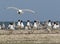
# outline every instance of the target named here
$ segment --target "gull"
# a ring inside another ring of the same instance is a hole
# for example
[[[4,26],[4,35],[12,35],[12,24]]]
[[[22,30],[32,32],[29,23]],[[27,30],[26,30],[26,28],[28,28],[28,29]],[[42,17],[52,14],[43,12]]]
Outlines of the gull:
[[[33,27],[35,28],[39,27],[37,25],[37,21],[35,19]]]
[[[21,28],[24,28],[24,25],[22,19],[21,22]]]
[[[14,7],[9,7],[6,9],[12,9],[17,10],[18,15],[19,14],[23,14],[25,12],[33,13],[34,14],[36,12],[30,9],[21,9]]]
[[[14,31],[15,28],[13,24],[14,23],[9,23],[8,27],[9,29],[13,29]]]
[[[54,22],[53,28],[56,29],[60,27],[60,25],[56,22]]]

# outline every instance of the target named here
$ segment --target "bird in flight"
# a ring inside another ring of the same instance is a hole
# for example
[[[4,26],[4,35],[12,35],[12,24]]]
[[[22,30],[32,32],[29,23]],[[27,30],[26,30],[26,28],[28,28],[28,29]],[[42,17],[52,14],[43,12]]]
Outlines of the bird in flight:
[[[12,9],[16,10],[18,14],[22,14],[26,12],[33,13],[34,14],[36,12],[30,9],[21,9],[14,7],[9,7],[6,9]]]

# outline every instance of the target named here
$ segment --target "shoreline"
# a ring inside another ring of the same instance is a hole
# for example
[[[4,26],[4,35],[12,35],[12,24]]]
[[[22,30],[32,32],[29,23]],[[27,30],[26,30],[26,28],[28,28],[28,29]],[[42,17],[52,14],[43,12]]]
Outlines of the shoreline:
[[[6,30],[0,30],[0,35],[11,35],[12,33],[12,35],[25,34],[60,34],[60,30],[51,30],[51,32],[50,32],[46,29],[34,30],[26,30],[20,29],[22,30],[18,29],[20,30],[10,30],[12,29],[8,30],[4,29]]]
[[[56,44],[60,43],[60,34],[20,34],[18,35],[0,35],[0,43],[5,44],[49,44],[53,43]]]
[[[0,44],[48,44],[53,43],[51,44],[56,44],[60,43],[60,33],[52,33],[44,32],[47,30],[43,31],[45,30],[0,30]],[[60,31],[59,30],[59,32],[60,32]],[[43,32],[43,33],[42,34],[42,32]]]

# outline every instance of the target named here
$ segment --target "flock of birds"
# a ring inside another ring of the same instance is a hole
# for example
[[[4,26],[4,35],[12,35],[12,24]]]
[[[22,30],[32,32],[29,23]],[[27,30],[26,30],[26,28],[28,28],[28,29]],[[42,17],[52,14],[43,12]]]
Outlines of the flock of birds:
[[[30,19],[29,21],[28,19],[25,26],[22,20],[18,20],[17,25],[15,24],[17,23],[11,23],[13,22],[9,23],[9,24],[7,28],[8,29],[13,29],[11,30],[20,29],[29,29],[27,30],[32,29],[38,29],[36,30],[43,29],[49,29],[47,30],[54,29],[60,29],[60,23],[58,22],[53,22],[50,20],[47,21],[43,23],[38,22],[40,21],[35,20],[32,25],[31,21],[30,23]],[[5,24],[1,25],[3,26],[0,25],[0,29],[6,29],[5,26]]]
[[[60,23],[58,22],[53,22],[50,20],[48,20],[48,21],[41,24],[39,21],[35,20],[33,24],[29,21],[31,20],[27,20],[26,27],[24,24],[22,20],[18,20],[17,25],[14,24],[16,23],[10,23],[7,28],[8,29],[14,29],[12,30],[19,29],[49,29],[47,30],[54,29],[60,29]],[[9,7],[6,9],[12,9],[16,10],[18,14],[22,14],[26,12],[28,12],[34,14],[35,14],[35,11],[34,11],[30,9],[21,9],[14,7]],[[0,29],[5,29],[5,25],[4,23],[2,27],[0,24]]]

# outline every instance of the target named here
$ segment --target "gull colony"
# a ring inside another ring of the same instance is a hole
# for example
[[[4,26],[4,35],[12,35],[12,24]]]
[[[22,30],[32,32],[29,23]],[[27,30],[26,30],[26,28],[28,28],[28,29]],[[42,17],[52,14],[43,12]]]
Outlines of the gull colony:
[[[17,23],[11,22],[9,24],[6,29],[6,25],[3,23],[4,24],[0,25],[0,29],[5,29],[10,30],[8,29],[16,30],[20,29],[25,30],[25,29],[29,30],[36,29],[36,30],[40,29],[48,29],[46,28],[53,29],[60,29],[60,23],[58,22],[54,22],[56,21],[52,22],[51,20],[46,21],[48,22],[41,23],[36,20],[35,19],[33,23],[32,24],[30,20],[27,20],[25,25],[24,22],[25,21],[19,20],[18,19]],[[43,27],[46,26],[45,28]],[[42,27],[43,28],[41,28],[41,27]]]
[[[47,30],[54,29],[60,29],[60,23],[55,21],[50,21],[52,20],[44,21],[42,24],[40,21],[36,20],[34,20],[32,24],[30,20],[27,20],[26,25],[25,25],[23,20],[18,20],[16,25],[16,22],[10,22],[8,26],[7,27],[7,28],[5,27],[7,26],[3,23],[4,24],[0,25],[0,29],[12,29],[13,30],[24,29],[22,30],[27,29],[27,30],[38,29],[36,30],[40,29],[49,29]],[[26,12],[28,12],[34,14],[35,14],[35,11],[34,11],[30,9],[21,9],[14,7],[9,7],[6,9],[13,9],[17,11],[17,13],[21,15],[22,14]]]

